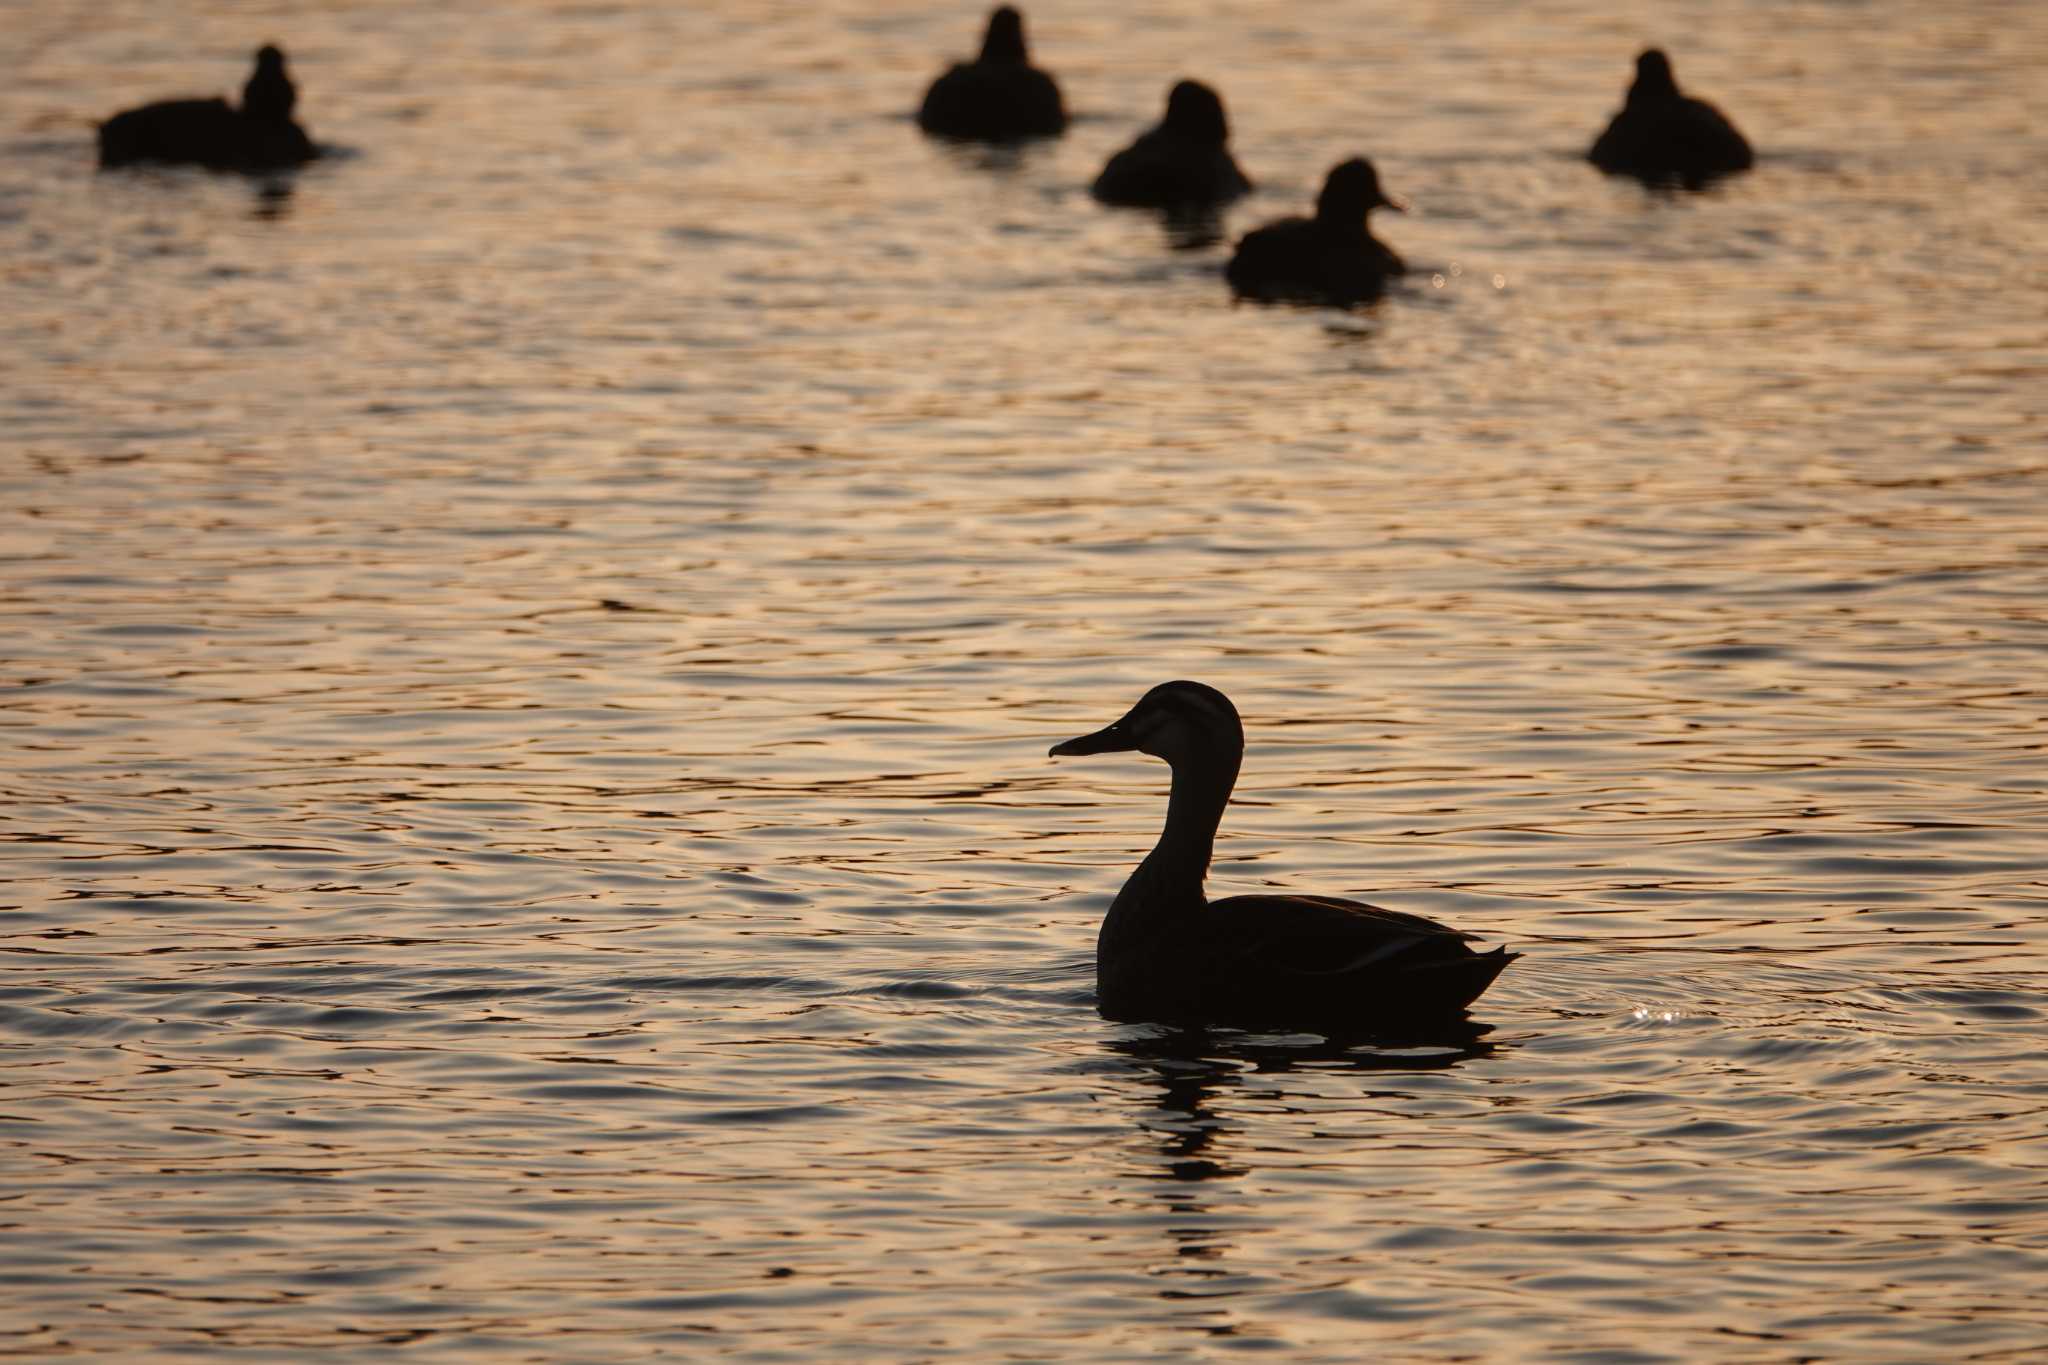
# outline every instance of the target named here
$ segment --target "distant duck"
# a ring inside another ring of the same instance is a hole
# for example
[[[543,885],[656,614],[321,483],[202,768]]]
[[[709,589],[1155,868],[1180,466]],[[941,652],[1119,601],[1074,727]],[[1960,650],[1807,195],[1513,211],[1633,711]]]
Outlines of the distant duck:
[[[1015,8],[1005,4],[991,13],[980,55],[974,62],[956,64],[935,80],[927,92],[918,116],[919,125],[928,133],[955,138],[997,142],[1061,134],[1067,123],[1060,90],[1051,75],[1030,65],[1021,16]]]
[[[1331,169],[1319,196],[1314,218],[1288,217],[1255,230],[1240,240],[1225,275],[1236,294],[1252,299],[1318,302],[1347,307],[1374,299],[1384,291],[1388,280],[1406,270],[1401,257],[1370,233],[1367,217],[1375,207],[1404,211],[1404,206],[1383,194],[1374,166],[1364,158],[1353,158]]]
[[[1632,175],[1649,183],[1678,183],[1695,190],[1714,178],[1749,169],[1755,160],[1749,142],[1712,103],[1680,93],[1666,54],[1655,48],[1644,51],[1636,60],[1636,74],[1623,106],[1589,150],[1588,160],[1607,173]]]
[[[1208,85],[1184,79],[1172,87],[1162,121],[1110,158],[1090,190],[1097,199],[1111,205],[1167,208],[1224,203],[1248,192],[1253,186],[1228,152],[1228,123],[1220,97]]]
[[[1500,948],[1481,955],[1466,946],[1469,935],[1417,916],[1330,897],[1258,894],[1208,901],[1202,893],[1216,832],[1239,771],[1244,739],[1238,712],[1223,693],[1200,683],[1178,680],[1154,687],[1120,720],[1100,731],[1052,746],[1051,757],[1137,750],[1166,760],[1173,770],[1168,812],[1158,844],[1126,881],[1100,927],[1097,948],[1097,1004],[1108,1017],[1182,1024],[1301,1028],[1341,1035],[1456,1019],[1517,955]]]
[[[266,45],[257,52],[255,69],[244,86],[239,109],[221,98],[168,100],[121,112],[100,125],[98,136],[100,166],[117,167],[140,162],[193,163],[217,169],[261,171],[299,165],[316,157],[319,151],[292,117],[297,92],[287,73],[284,54],[277,46]]]

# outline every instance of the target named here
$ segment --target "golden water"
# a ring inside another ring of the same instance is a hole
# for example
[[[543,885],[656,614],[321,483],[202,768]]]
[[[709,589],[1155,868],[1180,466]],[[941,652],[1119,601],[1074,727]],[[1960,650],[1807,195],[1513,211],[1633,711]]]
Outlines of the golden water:
[[[26,1356],[449,1357],[1124,1358],[2020,1359],[2048,1349],[2048,866],[2047,9],[1662,3],[1636,19],[1587,6],[1031,6],[1035,45],[1082,117],[1062,143],[1006,158],[934,147],[907,120],[924,80],[974,43],[980,12],[885,6],[330,5],[317,11],[117,3],[15,7],[0,41],[0,876],[0,1350]],[[1218,887],[1354,894],[1478,930],[1526,954],[1480,1003],[1480,1047],[1382,1050],[1105,1023],[1092,1009],[1093,926],[1161,819],[1165,770],[1136,756],[1050,764],[1046,744],[1112,720],[1151,683],[1185,675],[1223,686],[1247,716],[1250,753],[1219,847]],[[1363,151],[1417,211],[1379,229],[1423,273],[1363,314],[1232,307],[1215,247],[1174,251],[1155,220],[1096,208],[1084,186],[1184,73],[1220,86],[1258,193],[1229,214],[1230,232],[1306,204],[1327,165]],[[345,149],[278,192],[196,172],[93,173],[91,121],[140,98],[233,89],[264,39],[288,45],[313,135]],[[1577,161],[1651,40],[1762,147],[1757,172],[1697,198],[1654,197]]]

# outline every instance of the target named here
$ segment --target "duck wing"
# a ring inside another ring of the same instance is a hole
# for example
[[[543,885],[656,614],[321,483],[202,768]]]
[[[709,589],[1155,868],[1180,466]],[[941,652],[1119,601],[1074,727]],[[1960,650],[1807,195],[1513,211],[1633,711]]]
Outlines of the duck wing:
[[[1681,100],[1670,116],[1669,133],[1674,157],[1684,174],[1705,177],[1727,174],[1748,169],[1753,165],[1754,155],[1749,143],[1719,109],[1705,100],[1689,97]]]
[[[1393,251],[1364,231],[1335,237],[1314,220],[1295,218],[1269,224],[1242,237],[1225,271],[1226,278],[1236,295],[1259,301],[1300,302],[1350,307],[1377,299],[1386,291],[1388,277],[1402,273],[1405,265]]]
[[[1314,292],[1313,282],[1306,278],[1312,269],[1305,264],[1318,246],[1312,221],[1298,217],[1279,220],[1249,232],[1239,242],[1225,270],[1227,281],[1238,295],[1258,299],[1279,299],[1297,296],[1305,291]]]
[[[1303,1018],[1341,1025],[1424,1018],[1461,1011],[1480,995],[1516,955],[1499,948],[1481,955],[1466,945],[1474,936],[1419,916],[1343,899],[1294,895],[1246,895],[1210,902],[1211,927],[1224,980],[1216,984],[1240,1002],[1238,1012],[1247,1016]]]
[[[918,122],[923,131],[942,136],[995,141],[1057,135],[1064,131],[1066,120],[1062,97],[1056,82],[1046,73],[1030,66],[978,63],[956,64],[931,84],[920,107]]]
[[[1223,202],[1248,192],[1251,186],[1225,148],[1192,142],[1161,128],[1153,128],[1111,157],[1091,187],[1091,194],[1101,202],[1120,206],[1159,207]]]
[[[191,163],[228,166],[240,158],[246,125],[239,113],[222,98],[165,100],[122,112],[101,124],[97,134],[101,167],[116,167],[138,162]]]
[[[1590,150],[1587,158],[1604,171],[1635,176],[1652,183],[1676,181],[1695,189],[1713,177],[1749,169],[1755,160],[1749,142],[1712,103],[1690,96],[1640,107],[1632,106],[1620,111]]]

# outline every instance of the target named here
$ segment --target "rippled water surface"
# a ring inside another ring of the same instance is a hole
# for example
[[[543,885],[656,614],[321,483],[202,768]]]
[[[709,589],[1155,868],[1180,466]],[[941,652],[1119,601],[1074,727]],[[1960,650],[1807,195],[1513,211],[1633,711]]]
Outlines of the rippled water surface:
[[[978,7],[148,4],[15,5],[0,39],[0,829],[0,1352],[28,1356],[631,1358],[1294,1358],[1678,1360],[2037,1359],[2048,1346],[2048,683],[2048,8],[1665,2],[1624,18],[1592,5],[1032,5],[1033,37],[1080,117],[1063,142],[1002,156],[928,144],[907,119],[925,80],[977,41]],[[1046,745],[1112,720],[1151,683],[1185,675],[1223,686],[1247,715],[1250,754],[1218,851],[1217,887],[1315,889],[1442,917],[1526,954],[1480,1003],[1476,1044],[1382,1047],[1107,1023],[1092,1006],[1095,923],[1161,820],[1166,770],[1134,755],[1050,763]],[[1421,272],[1367,312],[1232,307],[1219,274],[1226,249],[1091,203],[1086,182],[1184,73],[1221,86],[1256,194],[1226,215],[1224,236],[1306,204],[1330,163],[1364,151],[1416,211],[1378,226]],[[308,127],[339,153],[279,185],[185,171],[93,172],[92,121],[141,98],[235,89],[264,39],[289,46]],[[1655,196],[1578,162],[1650,40],[1760,144],[1756,173],[1696,197]]]

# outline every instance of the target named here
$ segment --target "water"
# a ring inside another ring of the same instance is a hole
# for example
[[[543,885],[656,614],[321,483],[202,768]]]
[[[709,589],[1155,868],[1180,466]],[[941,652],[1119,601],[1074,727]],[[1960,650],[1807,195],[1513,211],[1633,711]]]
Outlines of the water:
[[[1378,8],[1034,4],[1035,43],[1081,117],[1064,142],[1008,159],[932,146],[907,121],[924,81],[977,40],[975,8],[336,4],[315,13],[119,3],[10,11],[0,96],[0,658],[5,971],[0,990],[0,1349],[25,1357],[534,1358],[1097,1358],[2020,1359],[2048,1349],[2045,665],[2048,661],[2046,11],[2028,6],[1663,5],[1642,22],[1581,5]],[[1283,1035],[1189,1037],[1101,1020],[1091,1005],[1094,925],[1162,817],[1165,769],[1135,756],[1047,762],[1047,744],[1112,720],[1151,683],[1185,675],[1223,686],[1247,715],[1250,748],[1214,885],[1360,895],[1480,931],[1525,953],[1480,1004],[1477,1045],[1338,1049]],[[1257,194],[1227,215],[1229,233],[1305,204],[1330,163],[1364,151],[1418,211],[1379,226],[1423,274],[1361,314],[1230,306],[1215,245],[1177,251],[1151,217],[1098,210],[1083,187],[1185,73],[1221,87]],[[142,98],[233,89],[264,39],[288,45],[313,135],[345,150],[280,188],[187,172],[92,173],[91,120]],[[1698,198],[1655,197],[1576,162],[1650,40],[1760,144],[1759,171]]]

